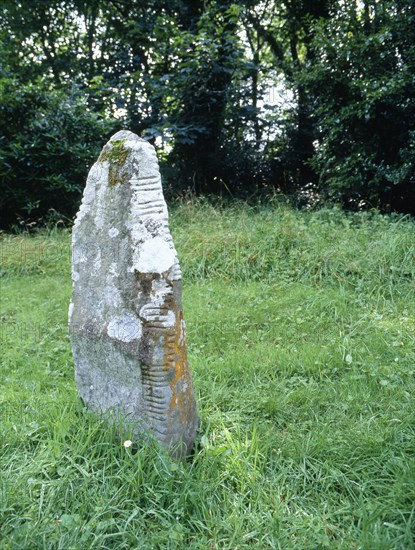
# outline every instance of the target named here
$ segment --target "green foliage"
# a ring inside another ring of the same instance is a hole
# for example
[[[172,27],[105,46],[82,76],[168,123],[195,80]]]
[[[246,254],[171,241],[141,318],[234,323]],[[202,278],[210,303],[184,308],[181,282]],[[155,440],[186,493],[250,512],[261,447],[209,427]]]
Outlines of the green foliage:
[[[15,80],[5,78],[0,81],[0,126],[1,130],[0,169],[1,182],[0,207],[2,214],[1,225],[6,227],[20,219],[36,223],[48,217],[57,218],[74,215],[78,207],[88,169],[96,158],[102,143],[114,128],[113,122],[91,112],[86,105],[83,95],[78,93],[76,89],[66,92],[51,89],[42,81],[25,85]]]
[[[300,213],[281,206],[223,209],[205,202],[180,204],[172,210],[172,227],[184,274],[184,297],[190,359],[201,417],[199,447],[189,462],[175,463],[154,444],[134,440],[130,448],[95,415],[84,409],[76,396],[67,330],[67,307],[71,293],[69,232],[39,232],[34,235],[1,236],[0,247],[3,267],[1,317],[1,436],[0,469],[1,547],[6,548],[160,548],[365,548],[411,548],[413,544],[415,490],[414,343],[414,222],[407,217],[388,217],[371,213],[345,214],[336,209]]]
[[[62,211],[55,190],[65,188],[65,215],[70,215],[84,181],[85,165],[91,163],[117,119],[117,126],[127,128],[155,143],[159,150],[165,184],[171,195],[214,194],[244,198],[281,192],[293,196],[299,205],[329,200],[351,209],[376,207],[413,213],[415,201],[415,109],[414,70],[415,18],[413,1],[366,0],[350,2],[327,0],[289,2],[172,0],[118,1],[40,0],[29,5],[10,0],[4,0],[0,9],[0,61],[2,69],[1,115],[3,135],[10,141],[10,117],[29,116],[30,133],[7,153],[1,172],[5,177],[7,202],[1,203],[3,224],[9,226],[19,217],[31,221],[51,208]],[[73,173],[58,163],[41,160],[40,144],[62,158],[65,167],[78,165]],[[57,129],[68,137],[64,153],[51,146],[51,133]],[[36,167],[28,176],[28,152],[37,154]],[[24,134],[22,128],[13,128],[13,134]],[[41,198],[33,190],[43,186]]]
[[[243,114],[241,105],[232,101],[235,90],[234,82],[244,70],[244,55],[242,42],[238,36],[240,8],[237,2],[206,2],[204,8],[197,10],[193,18],[184,18],[185,27],[172,29],[175,33],[169,40],[178,58],[165,65],[165,72],[159,81],[153,80],[152,85],[162,106],[164,117],[144,133],[149,137],[167,135],[172,147],[167,160],[175,169],[166,172],[167,183],[177,190],[190,189],[197,193],[224,191],[226,184],[231,189],[235,188],[238,182],[250,192],[254,171],[243,168],[244,160],[242,154],[243,144],[237,154],[237,166],[238,174],[232,173],[235,161],[228,167],[229,158],[234,158],[238,144],[235,138],[240,129]],[[254,147],[250,147],[251,157]],[[161,24],[167,24],[164,18]],[[185,12],[183,4],[181,9]]]
[[[365,20],[362,12],[356,11],[348,5],[339,3],[334,16],[319,27],[315,45],[317,52],[316,58],[307,76],[315,94],[320,132],[319,143],[314,161],[326,196],[333,197],[354,208],[362,205],[377,206],[393,197],[393,187],[411,184],[415,193],[415,83],[413,77],[415,66],[415,10],[405,2],[400,1],[393,4],[386,2],[366,2],[369,8],[375,6],[376,10],[371,19]]]

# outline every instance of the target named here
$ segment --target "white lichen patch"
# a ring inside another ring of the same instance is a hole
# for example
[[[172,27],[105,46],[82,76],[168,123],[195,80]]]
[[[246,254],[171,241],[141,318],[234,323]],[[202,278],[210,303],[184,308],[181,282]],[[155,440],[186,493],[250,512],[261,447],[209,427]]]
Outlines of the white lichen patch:
[[[71,323],[73,313],[74,305],[72,301],[71,301],[69,305],[68,316],[68,322]]]
[[[167,296],[172,293],[172,289],[170,285],[169,285],[162,279],[158,280],[152,280],[152,288],[151,295],[152,301],[155,305],[160,306],[165,302]]]
[[[109,275],[110,273],[111,277],[115,277],[118,278],[119,276],[118,267],[117,269],[117,265],[114,261],[110,266],[109,269]]]
[[[175,261],[175,251],[171,245],[172,244],[161,237],[157,236],[146,240],[137,251],[134,263],[134,266],[137,271],[143,273],[162,273],[169,270]]]
[[[147,142],[140,140],[131,140],[129,139],[125,141],[124,146],[129,149],[133,151],[138,151],[142,150],[144,144],[145,147],[146,143]]]
[[[176,316],[174,312],[171,309],[165,317],[165,326],[168,327],[174,327],[176,323]]]
[[[125,311],[118,316],[113,318],[108,324],[107,331],[108,336],[122,342],[131,342],[140,338],[142,334],[142,325],[140,320],[134,313]]]
[[[108,230],[108,234],[110,238],[114,238],[115,237],[119,234],[119,230],[117,228],[113,227]]]

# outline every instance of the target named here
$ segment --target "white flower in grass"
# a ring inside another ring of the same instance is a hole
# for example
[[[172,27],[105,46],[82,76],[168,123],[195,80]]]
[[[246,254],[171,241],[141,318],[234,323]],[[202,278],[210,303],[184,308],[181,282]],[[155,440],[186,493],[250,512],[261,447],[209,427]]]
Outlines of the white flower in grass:
[[[132,446],[132,441],[130,440],[125,440],[123,444],[126,449]]]

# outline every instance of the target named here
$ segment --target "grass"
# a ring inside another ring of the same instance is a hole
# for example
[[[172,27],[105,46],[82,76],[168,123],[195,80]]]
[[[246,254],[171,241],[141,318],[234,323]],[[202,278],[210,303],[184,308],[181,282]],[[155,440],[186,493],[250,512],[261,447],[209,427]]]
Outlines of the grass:
[[[172,230],[184,273],[184,297],[188,334],[188,347],[201,418],[199,449],[190,461],[175,463],[154,444],[138,442],[126,450],[114,431],[82,406],[76,395],[66,324],[70,292],[70,237],[66,231],[41,232],[33,236],[2,236],[0,251],[2,257],[1,302],[0,545],[1,549],[174,548],[237,548],[376,549],[414,548],[415,504],[415,302],[415,222],[409,218],[380,216],[372,213],[346,215],[335,209],[301,213],[281,206],[251,208],[241,205],[225,209],[203,203],[177,205],[172,211]]]

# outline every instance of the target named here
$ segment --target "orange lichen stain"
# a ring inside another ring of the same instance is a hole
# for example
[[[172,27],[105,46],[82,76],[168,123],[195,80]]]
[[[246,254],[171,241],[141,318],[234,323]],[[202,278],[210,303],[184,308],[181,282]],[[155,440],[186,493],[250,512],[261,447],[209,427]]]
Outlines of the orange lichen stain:
[[[165,339],[165,360],[166,370],[174,369],[174,375],[170,382],[170,386],[172,395],[169,408],[179,410],[181,420],[185,421],[188,413],[187,409],[189,392],[192,392],[192,384],[187,357],[185,337],[185,328],[182,311],[176,311],[176,322],[174,330],[171,333],[171,337]]]

